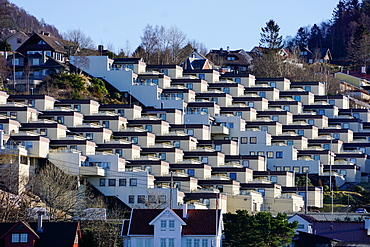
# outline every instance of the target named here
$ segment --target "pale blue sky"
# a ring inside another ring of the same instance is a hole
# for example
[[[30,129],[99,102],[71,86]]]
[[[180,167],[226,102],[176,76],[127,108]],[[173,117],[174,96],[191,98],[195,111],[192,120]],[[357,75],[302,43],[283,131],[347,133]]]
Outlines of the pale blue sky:
[[[23,7],[28,13],[34,15],[38,20],[44,19],[46,23],[53,25],[62,33],[74,29],[80,29],[94,40],[94,44],[113,45],[115,51],[126,47],[125,42],[129,41],[132,51],[140,44],[144,27],[148,24],[168,27],[175,26],[184,32],[188,38],[203,42],[208,49],[219,49],[220,47],[234,49],[242,48],[248,51],[259,43],[261,29],[269,19],[274,19],[280,27],[284,38],[288,35],[295,35],[299,27],[311,25],[330,19],[333,11],[339,0],[214,0],[140,0],[133,1],[121,0],[21,0],[8,0],[19,7]]]

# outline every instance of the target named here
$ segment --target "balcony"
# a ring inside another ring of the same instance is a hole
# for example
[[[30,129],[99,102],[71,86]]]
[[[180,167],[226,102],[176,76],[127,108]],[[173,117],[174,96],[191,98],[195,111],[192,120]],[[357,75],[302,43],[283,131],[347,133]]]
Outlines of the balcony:
[[[229,135],[229,129],[227,127],[223,126],[211,126],[211,134],[214,134]]]
[[[105,176],[105,170],[103,168],[96,166],[84,166],[80,167],[80,175],[91,176]]]

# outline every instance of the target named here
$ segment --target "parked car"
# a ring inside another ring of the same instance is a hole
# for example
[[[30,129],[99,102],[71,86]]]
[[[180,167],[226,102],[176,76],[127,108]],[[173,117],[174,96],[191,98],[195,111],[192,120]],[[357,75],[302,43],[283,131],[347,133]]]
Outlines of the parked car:
[[[364,208],[359,208],[354,212],[359,213],[368,213],[366,209]]]

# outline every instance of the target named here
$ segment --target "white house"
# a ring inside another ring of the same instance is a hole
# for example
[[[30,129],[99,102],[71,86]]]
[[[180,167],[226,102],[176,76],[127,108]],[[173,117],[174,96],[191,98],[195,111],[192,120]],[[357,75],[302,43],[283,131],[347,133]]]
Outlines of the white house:
[[[182,246],[185,247],[193,247],[197,246],[208,247],[221,247],[221,241],[223,224],[221,210],[199,209],[187,209],[185,204],[183,209],[132,209],[130,220],[124,221],[122,232],[124,239],[124,247],[176,247]]]

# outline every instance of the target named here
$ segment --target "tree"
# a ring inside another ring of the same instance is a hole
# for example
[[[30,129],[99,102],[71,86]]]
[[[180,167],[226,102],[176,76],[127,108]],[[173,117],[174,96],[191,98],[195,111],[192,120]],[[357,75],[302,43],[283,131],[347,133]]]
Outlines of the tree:
[[[294,230],[297,226],[297,222],[290,223],[288,222],[285,214],[280,213],[274,218],[270,212],[259,212],[254,215],[248,214],[247,210],[237,210],[235,214],[227,213],[224,217],[224,230],[226,242],[232,247],[257,246],[261,247],[268,246],[282,246],[290,243],[291,239],[294,235]]]
[[[367,28],[364,24],[360,24],[357,28],[354,35],[351,38],[348,49],[348,52],[349,58],[355,67],[366,67],[368,61],[370,57],[370,34]]]
[[[282,48],[282,36],[279,35],[280,28],[277,23],[273,20],[271,19],[266,23],[266,27],[261,28],[262,32],[259,34],[261,35],[260,42],[260,46],[267,48],[270,50],[278,50]]]
[[[306,47],[308,46],[308,41],[309,35],[308,28],[306,27],[300,27],[297,32],[296,36],[295,37],[295,42],[298,46],[300,50],[302,50]]]
[[[91,50],[95,49],[95,46],[93,41],[91,37],[85,34],[82,30],[78,29],[72,29],[74,30],[70,30],[63,34],[63,38],[66,40],[70,41],[75,44],[82,50]]]

